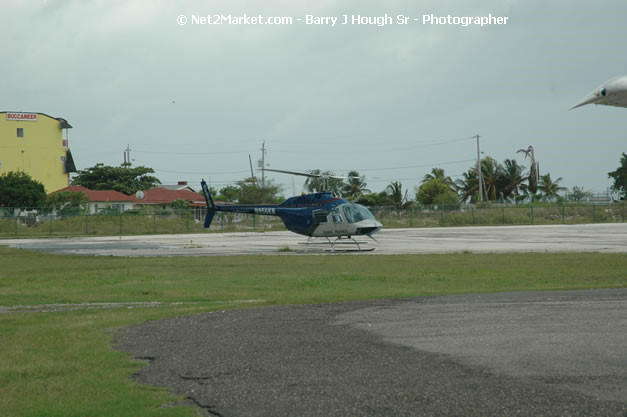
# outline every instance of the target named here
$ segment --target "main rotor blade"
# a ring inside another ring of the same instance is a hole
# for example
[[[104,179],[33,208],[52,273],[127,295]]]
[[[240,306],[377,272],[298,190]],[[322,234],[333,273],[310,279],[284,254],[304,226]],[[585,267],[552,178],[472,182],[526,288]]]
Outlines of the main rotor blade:
[[[288,174],[295,175],[310,177],[317,178],[323,177],[323,175],[318,174],[314,174],[298,172],[292,171],[280,170],[265,168],[265,171],[269,171]]]
[[[307,173],[292,171],[272,169],[266,168],[265,171],[269,171],[273,172],[284,173],[294,175],[304,176],[308,177],[317,178],[339,179],[343,180],[348,179],[358,179],[361,177],[355,176],[341,176],[333,175],[315,174]]]

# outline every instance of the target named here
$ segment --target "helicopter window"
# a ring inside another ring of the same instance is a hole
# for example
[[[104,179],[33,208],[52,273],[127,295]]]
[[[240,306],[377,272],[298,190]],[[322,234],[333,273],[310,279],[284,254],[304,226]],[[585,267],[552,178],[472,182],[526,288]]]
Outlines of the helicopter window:
[[[346,204],[343,208],[344,213],[346,218],[349,223],[354,223],[359,222],[364,220],[373,219],[374,221],[374,217],[370,211],[363,206],[358,204]]]
[[[337,207],[332,210],[332,214],[333,222],[335,223],[339,223],[343,222],[343,219],[340,213],[338,208]]]
[[[327,223],[328,221],[328,212],[324,210],[315,210],[312,212],[314,220],[314,223],[318,224],[323,223]]]

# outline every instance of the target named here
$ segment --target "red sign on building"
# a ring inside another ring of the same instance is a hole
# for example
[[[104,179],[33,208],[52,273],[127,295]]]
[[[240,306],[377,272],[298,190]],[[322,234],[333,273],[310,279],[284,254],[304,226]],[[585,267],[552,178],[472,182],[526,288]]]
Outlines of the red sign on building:
[[[37,114],[35,113],[6,113],[6,120],[15,121],[37,121]]]

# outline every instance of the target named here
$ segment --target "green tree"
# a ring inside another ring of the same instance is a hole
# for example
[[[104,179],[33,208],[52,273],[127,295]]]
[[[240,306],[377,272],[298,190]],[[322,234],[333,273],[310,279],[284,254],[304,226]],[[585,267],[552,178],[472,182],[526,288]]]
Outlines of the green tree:
[[[364,194],[370,193],[370,190],[366,188],[365,176],[360,176],[357,171],[349,171],[346,181],[342,188],[342,194],[347,197],[351,198],[355,198],[360,196]]]
[[[418,190],[416,196],[416,200],[422,205],[428,206],[433,205],[453,205],[458,203],[458,194],[451,190],[451,186],[447,183],[445,179],[440,177],[435,177],[423,183]]]
[[[22,172],[11,172],[0,175],[0,206],[10,207],[18,209],[21,211],[27,208],[34,208],[42,206],[46,199],[46,193],[43,184],[31,178],[29,174]]]
[[[568,195],[568,200],[573,201],[581,201],[588,197],[592,195],[592,193],[584,190],[584,187],[574,186],[573,186],[572,190]]]
[[[518,164],[516,160],[512,159],[506,159],[503,165],[501,165],[497,174],[497,190],[500,196],[502,194],[504,198],[509,198],[517,196],[520,194],[520,187],[527,179],[524,175],[525,167]]]
[[[433,168],[430,173],[425,175],[422,181],[422,185],[423,184],[434,179],[438,179],[447,185],[448,185],[451,190],[455,191],[455,184],[451,178],[451,177],[445,175],[445,170],[441,168]]]
[[[177,211],[181,211],[188,210],[190,206],[190,202],[186,200],[182,199],[178,199],[171,202],[170,206],[173,210]]]
[[[236,183],[239,189],[238,196],[238,202],[242,204],[274,203],[278,203],[282,201],[283,197],[277,195],[282,190],[280,186],[273,184],[271,180],[266,180],[263,189],[254,177],[250,177]]]
[[[220,189],[220,191],[216,196],[215,194],[215,199],[219,201],[230,202],[234,202],[238,200],[240,191],[239,187],[233,185],[229,185]]]
[[[484,190],[487,200],[496,200],[500,197],[499,182],[499,175],[503,168],[494,158],[487,156],[481,161],[481,167],[484,186]]]
[[[480,162],[482,176],[484,187],[484,197],[488,200],[495,200],[500,196],[499,183],[499,175],[504,168],[493,158],[487,156]],[[463,174],[463,178],[456,181],[457,190],[460,194],[460,200],[465,203],[469,198],[473,201],[477,201],[479,194],[479,180],[476,167],[473,167]]]
[[[403,204],[403,200],[402,185],[400,181],[396,181],[390,183],[386,188],[385,193],[389,196],[389,200],[394,207],[398,208],[402,208]]]
[[[390,203],[389,196],[384,192],[378,193],[370,193],[362,195],[355,201],[365,206],[370,207],[389,205]]]
[[[123,193],[129,195],[133,194],[140,190],[145,190],[156,186],[161,183],[158,178],[147,174],[154,173],[154,169],[141,166],[132,168],[128,167],[115,167],[109,166],[99,163],[93,167],[80,171],[73,181],[73,185],[81,185],[89,189],[96,190],[115,190]]]
[[[608,176],[614,180],[614,183],[612,187],[614,191],[621,193],[621,197],[624,199],[627,198],[627,154],[623,153],[622,154],[620,165],[616,170],[608,173]]]
[[[550,200],[558,197],[558,192],[567,190],[567,188],[559,185],[562,180],[562,177],[557,178],[556,180],[552,180],[550,174],[548,173],[540,177],[540,181],[538,185],[538,189],[542,196],[545,200]]]
[[[83,192],[59,191],[48,196],[45,203],[45,207],[47,211],[56,210],[58,214],[63,216],[74,215],[78,215],[84,212],[88,209],[90,201],[87,195]]]
[[[468,169],[467,171],[462,174],[462,178],[456,181],[456,187],[460,195],[460,200],[465,203],[469,198],[471,201],[475,201],[478,199],[479,183],[478,178],[477,169],[473,167]]]
[[[338,195],[341,193],[344,185],[343,178],[337,177],[333,171],[322,171],[317,169],[313,170],[307,171],[308,174],[316,175],[316,177],[308,177],[305,183],[306,188],[310,192],[317,192],[328,191]]]
[[[500,164],[492,157],[486,156],[480,163],[483,182],[484,184],[484,199],[495,201],[502,198],[514,198],[522,192],[526,193],[529,187],[524,183],[529,179],[524,173],[525,167],[518,164],[516,160],[512,159],[505,159],[504,164]],[[455,183],[456,190],[459,194],[461,202],[465,202],[469,199],[474,202],[478,200],[479,188],[479,180],[476,167],[470,167]]]

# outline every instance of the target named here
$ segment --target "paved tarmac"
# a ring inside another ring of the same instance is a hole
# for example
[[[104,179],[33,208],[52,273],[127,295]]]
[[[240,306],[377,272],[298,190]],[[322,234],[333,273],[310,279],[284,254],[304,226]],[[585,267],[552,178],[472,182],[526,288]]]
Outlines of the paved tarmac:
[[[116,336],[116,347],[151,362],[135,376],[137,382],[170,387],[208,416],[302,416],[608,416],[623,417],[627,415],[627,289],[597,290],[430,297],[337,304],[257,308],[213,313],[148,322],[123,329]]]
[[[499,252],[578,252],[583,251],[627,253],[627,223],[607,224],[512,226],[463,227],[395,229],[385,229],[376,235],[377,243],[365,237],[357,239],[363,247],[376,248],[371,252],[362,253],[387,254],[439,253],[451,253],[469,251],[474,253]],[[201,256],[224,255],[306,253],[305,237],[289,232],[271,232],[259,233],[245,232],[241,233],[209,233],[199,234],[61,238],[0,240],[0,245],[64,254],[128,256]],[[327,252],[329,246],[324,239],[308,247],[308,253],[318,254]],[[336,245],[340,249],[355,249],[355,244]]]

